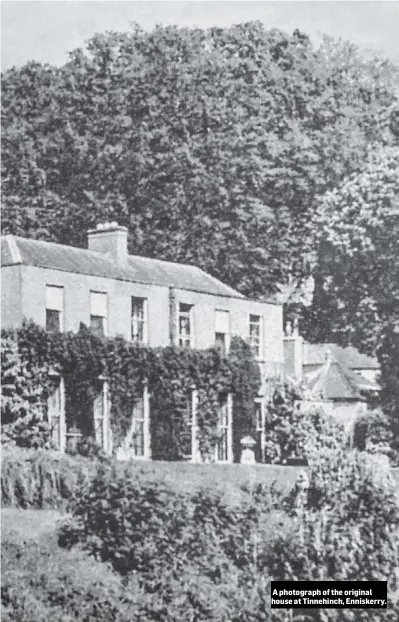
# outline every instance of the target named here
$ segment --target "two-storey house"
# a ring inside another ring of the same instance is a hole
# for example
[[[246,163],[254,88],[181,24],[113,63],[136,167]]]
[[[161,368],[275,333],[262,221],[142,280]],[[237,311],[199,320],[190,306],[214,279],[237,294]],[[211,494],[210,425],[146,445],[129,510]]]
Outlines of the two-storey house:
[[[228,349],[231,337],[237,335],[249,341],[261,368],[263,378],[281,375],[284,363],[282,313],[282,305],[246,299],[242,294],[196,267],[128,254],[127,229],[114,223],[106,223],[88,232],[88,248],[84,249],[9,235],[2,238],[1,252],[2,268],[2,324],[4,328],[19,327],[25,317],[50,331],[77,331],[82,322],[100,335],[119,336],[154,347],[171,345],[202,349],[215,345]],[[150,457],[148,396],[144,394],[142,402],[134,407],[131,439],[120,451],[138,457]],[[62,378],[60,388],[49,405],[50,414],[57,423],[55,436],[62,451],[73,432],[67,429],[63,415]],[[107,450],[106,417],[106,382],[95,409],[94,417],[98,420],[98,437]],[[264,443],[265,419],[263,400],[260,393],[257,403],[258,432]],[[228,429],[231,424],[231,407],[227,401],[221,422],[229,439]],[[227,444],[227,449],[220,457],[220,461],[231,461],[233,449]]]

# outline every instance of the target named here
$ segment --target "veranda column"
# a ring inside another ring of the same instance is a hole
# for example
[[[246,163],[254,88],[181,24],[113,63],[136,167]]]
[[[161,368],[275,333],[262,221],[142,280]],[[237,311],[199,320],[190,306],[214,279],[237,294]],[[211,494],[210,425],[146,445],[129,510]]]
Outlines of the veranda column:
[[[191,429],[191,442],[192,456],[191,460],[194,464],[198,461],[198,457],[199,453],[198,449],[197,430],[197,422],[198,400],[198,392],[196,388],[192,386],[192,411],[191,416],[192,414]]]
[[[66,447],[66,424],[65,401],[65,386],[64,379],[61,375],[59,380],[60,402],[60,435],[59,444],[60,452],[65,453]]]
[[[103,408],[102,406],[103,414],[103,418],[102,422],[103,430],[103,448],[106,453],[109,454],[111,453],[110,425],[110,416],[109,412],[110,408],[109,397],[109,388],[108,381],[104,379],[103,384],[102,392],[102,396]]]
[[[150,398],[148,388],[148,383],[146,380],[143,384],[143,403],[144,425],[143,429],[144,441],[144,458],[151,459],[151,445],[150,422]]]
[[[233,396],[230,392],[227,396],[227,404],[228,426],[228,433],[227,452],[228,454],[227,459],[229,463],[232,463],[234,459],[233,456]]]

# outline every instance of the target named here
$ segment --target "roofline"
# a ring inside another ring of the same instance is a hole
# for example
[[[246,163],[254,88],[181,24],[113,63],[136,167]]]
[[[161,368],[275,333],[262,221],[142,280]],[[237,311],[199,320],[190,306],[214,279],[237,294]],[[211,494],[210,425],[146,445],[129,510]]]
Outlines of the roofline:
[[[44,240],[34,240],[20,236],[9,234],[0,237],[9,243],[10,252],[13,259],[12,263],[1,264],[1,267],[11,267],[17,265],[24,265],[47,270],[54,270],[74,274],[82,274],[95,277],[146,285],[156,285],[160,287],[174,287],[178,289],[215,296],[240,300],[281,307],[284,303],[276,301],[264,301],[251,298],[241,294],[237,291],[236,295],[230,294],[215,293],[189,287],[165,285],[141,280],[133,280],[121,277],[100,276],[89,272],[78,272],[34,264],[24,262],[21,256],[16,240],[18,239],[47,244],[69,249],[70,248],[101,255],[107,254],[80,247],[71,246],[55,242],[48,242]],[[164,264],[171,264],[175,266],[182,266],[197,269],[216,283],[229,288],[235,290],[198,266],[191,264],[171,261],[139,255],[128,255],[128,258],[136,258],[158,262]],[[93,228],[93,232],[98,231]]]

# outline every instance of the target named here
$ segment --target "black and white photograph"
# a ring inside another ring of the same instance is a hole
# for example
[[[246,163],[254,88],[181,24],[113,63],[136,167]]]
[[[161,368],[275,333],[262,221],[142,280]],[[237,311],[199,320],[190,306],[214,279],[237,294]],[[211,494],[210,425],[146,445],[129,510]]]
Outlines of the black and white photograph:
[[[47,0],[1,0],[1,621],[6,622],[399,622],[399,1]]]

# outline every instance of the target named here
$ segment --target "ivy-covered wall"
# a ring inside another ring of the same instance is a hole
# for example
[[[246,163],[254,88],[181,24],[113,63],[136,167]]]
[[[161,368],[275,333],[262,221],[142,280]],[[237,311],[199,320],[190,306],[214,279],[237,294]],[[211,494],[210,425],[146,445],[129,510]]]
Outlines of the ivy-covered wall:
[[[260,388],[260,371],[248,345],[239,338],[233,338],[228,356],[216,349],[193,350],[170,347],[154,348],[139,346],[122,338],[99,338],[82,325],[79,333],[63,333],[51,334],[33,323],[24,323],[20,329],[13,331],[2,331],[2,339],[13,345],[5,352],[2,372],[11,368],[7,363],[7,351],[15,357],[17,352],[24,369],[24,379],[19,381],[27,383],[26,392],[44,404],[53,386],[53,372],[57,373],[64,378],[66,399],[66,418],[68,427],[76,426],[87,436],[93,436],[93,402],[98,390],[99,377],[107,377],[111,402],[110,420],[115,448],[120,444],[130,426],[133,403],[141,396],[143,383],[147,382],[150,399],[150,422],[152,457],[156,459],[179,460],[187,453],[187,440],[188,420],[187,399],[194,385],[198,393],[198,406],[197,419],[199,447],[203,455],[211,454],[217,441],[218,410],[220,397],[228,393],[233,394],[233,449],[235,460],[239,459],[240,450],[239,441],[243,435],[255,432],[254,400]],[[14,417],[25,416],[23,412],[14,409]]]

